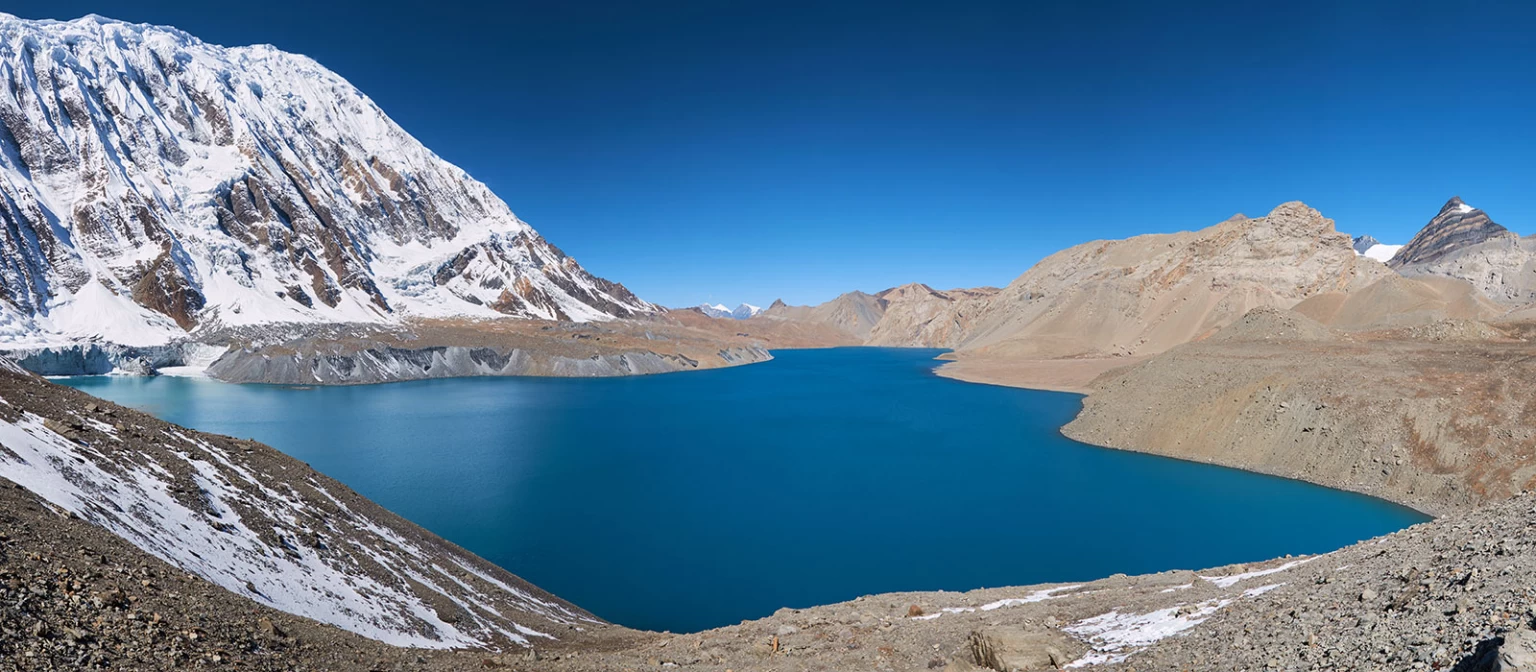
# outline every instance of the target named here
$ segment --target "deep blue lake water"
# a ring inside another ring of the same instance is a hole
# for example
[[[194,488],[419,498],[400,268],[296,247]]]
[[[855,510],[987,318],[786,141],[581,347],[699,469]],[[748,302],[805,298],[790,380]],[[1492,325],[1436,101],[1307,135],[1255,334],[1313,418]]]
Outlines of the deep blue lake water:
[[[963,383],[934,376],[936,350],[846,348],[776,352],[772,362],[730,369],[632,378],[588,379],[478,378],[352,387],[288,388],[181,378],[92,377],[62,382],[192,428],[263,441],[289,453],[409,519],[612,622],[640,628],[692,631],[767,615],[782,606],[803,607],[886,591],[968,589],[1214,566],[1333,549],[1427,519],[1415,511],[1364,496],[1229,469],[1088,446],[1065,438],[1057,431],[1080,409],[1080,396]]]

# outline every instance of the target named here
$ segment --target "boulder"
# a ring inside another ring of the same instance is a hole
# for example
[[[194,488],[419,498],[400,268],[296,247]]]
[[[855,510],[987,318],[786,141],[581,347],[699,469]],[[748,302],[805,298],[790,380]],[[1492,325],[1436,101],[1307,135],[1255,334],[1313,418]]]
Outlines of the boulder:
[[[996,627],[972,632],[970,636],[970,647],[976,664],[1000,672],[1022,672],[1040,670],[1061,669],[1084,654],[1087,648],[1079,641],[1057,630],[1044,628],[1030,629],[1011,627]]]

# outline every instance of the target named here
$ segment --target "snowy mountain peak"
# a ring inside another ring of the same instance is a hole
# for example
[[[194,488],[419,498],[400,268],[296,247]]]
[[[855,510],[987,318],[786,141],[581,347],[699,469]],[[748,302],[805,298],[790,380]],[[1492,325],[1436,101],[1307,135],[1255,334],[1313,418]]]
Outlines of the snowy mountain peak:
[[[490,190],[421,145],[354,86],[312,60],[267,46],[228,48],[210,45],[174,28],[125,23],[93,15],[69,22],[25,20],[0,14],[0,74],[10,94],[0,101],[0,336],[14,343],[99,338],[136,346],[164,342],[196,328],[294,322],[394,322],[406,317],[514,317],[591,321],[657,311],[622,286],[593,276],[513,214]]]
[[[757,315],[762,312],[761,308],[749,304],[743,303],[734,309],[729,309],[723,304],[706,304],[698,305],[698,310],[711,317],[726,319],[747,319]]]
[[[705,304],[698,305],[698,309],[706,315],[717,318],[727,318],[731,317],[731,310],[722,304]]]

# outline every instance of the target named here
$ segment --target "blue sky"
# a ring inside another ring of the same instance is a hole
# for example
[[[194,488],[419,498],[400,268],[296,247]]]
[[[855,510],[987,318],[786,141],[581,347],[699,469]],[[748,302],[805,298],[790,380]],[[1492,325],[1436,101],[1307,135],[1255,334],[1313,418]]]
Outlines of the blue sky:
[[[491,186],[518,214],[592,270],[662,304],[820,302],[850,289],[876,290],[914,280],[940,287],[1003,285],[1050,252],[1087,240],[1204,227],[1238,212],[1259,216],[1281,202],[1301,199],[1336,220],[1340,230],[1402,243],[1457,193],[1516,232],[1536,233],[1535,10],[1529,3],[1220,3],[1074,2],[484,2],[247,2],[9,1],[3,11],[30,18],[72,18],[92,12],[126,20],[170,24],[220,45],[267,43],[312,57],[351,80],[426,145]]]

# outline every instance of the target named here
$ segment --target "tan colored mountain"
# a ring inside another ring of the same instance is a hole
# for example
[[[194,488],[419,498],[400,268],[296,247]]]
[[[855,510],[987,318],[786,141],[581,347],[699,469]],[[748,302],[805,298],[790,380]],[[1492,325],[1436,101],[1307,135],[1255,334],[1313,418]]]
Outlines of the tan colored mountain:
[[[749,324],[755,321],[779,321],[786,320],[824,325],[853,336],[861,341],[868,338],[873,328],[885,315],[886,303],[880,297],[859,291],[853,291],[839,296],[832,300],[816,306],[790,306],[778,299],[761,314],[748,320]]]
[[[1128,240],[1087,242],[1049,256],[1004,288],[938,291],[921,284],[909,284],[872,295],[855,292],[816,307],[787,307],[777,303],[763,317],[838,325],[871,345],[949,347],[961,358],[1051,359],[1145,356],[1206,336],[1259,306],[1290,308],[1314,296],[1348,294],[1394,274],[1383,264],[1356,256],[1349,236],[1334,230],[1334,222],[1301,202],[1284,203],[1262,218],[1238,216],[1199,231],[1137,236]],[[1462,313],[1478,313],[1470,303]]]
[[[993,287],[970,289],[935,290],[925,284],[912,283],[882,291],[878,296],[888,304],[883,318],[871,331],[866,341],[867,345],[888,346],[957,347],[966,337],[975,319],[1000,290]]]
[[[1144,355],[1163,351],[1178,344],[1202,338],[1259,306],[1290,307],[1314,295],[1362,288],[1391,272],[1379,263],[1356,256],[1349,237],[1334,230],[1334,222],[1298,201],[1278,206],[1264,218],[1248,218],[1241,215],[1199,231],[1139,236],[1125,240],[1088,242],[1047,257],[1000,292],[976,319],[959,349],[982,354],[1016,357],[1079,357]]]

